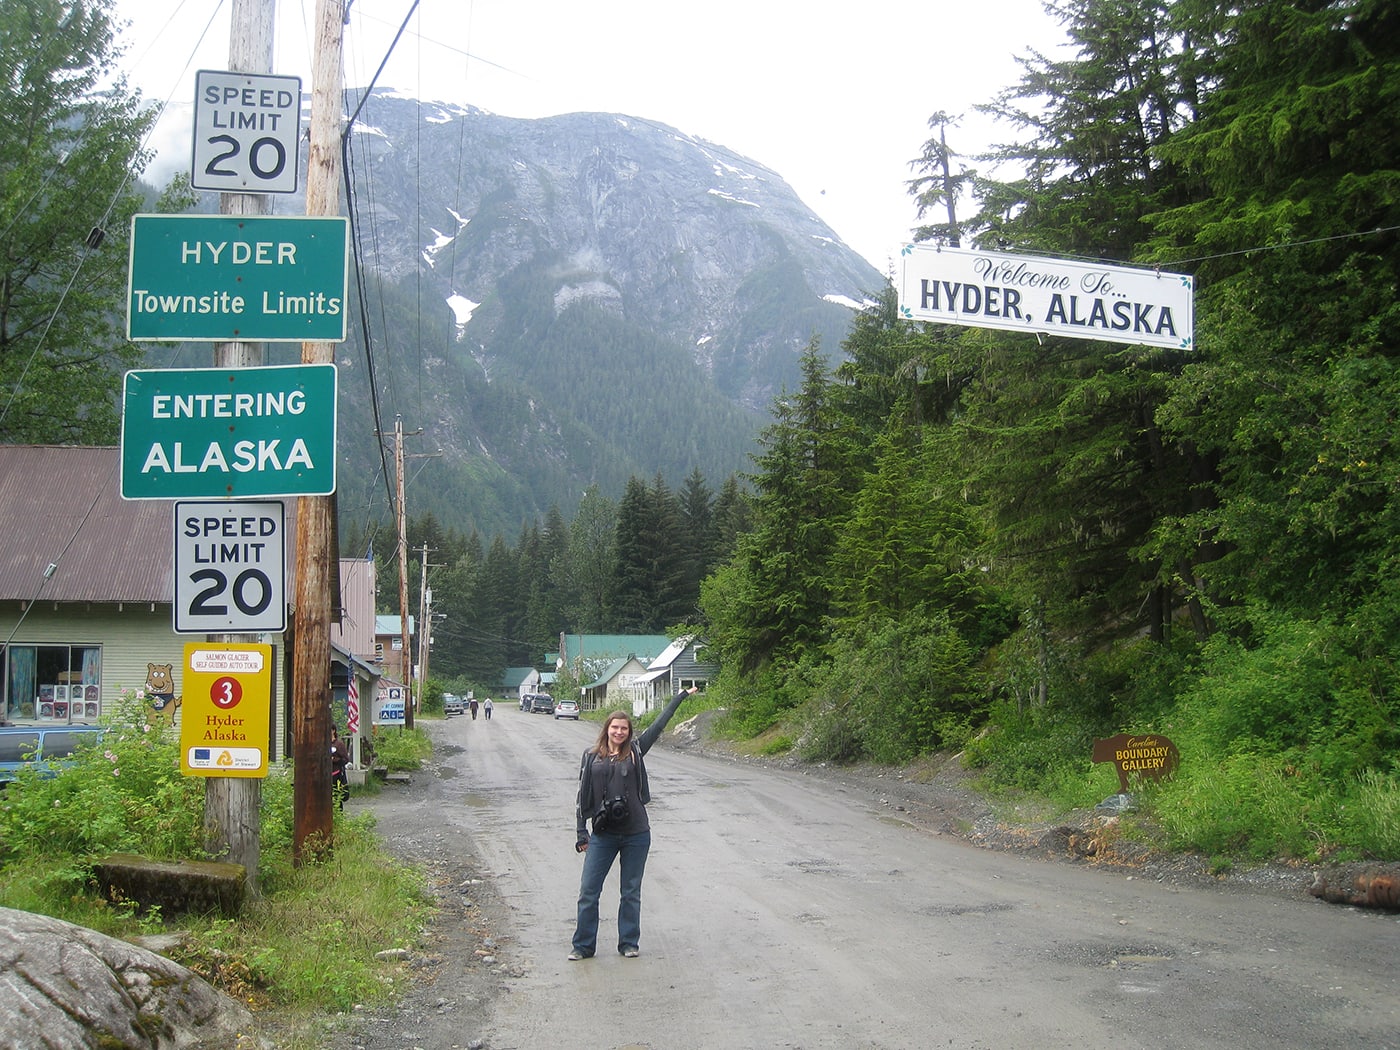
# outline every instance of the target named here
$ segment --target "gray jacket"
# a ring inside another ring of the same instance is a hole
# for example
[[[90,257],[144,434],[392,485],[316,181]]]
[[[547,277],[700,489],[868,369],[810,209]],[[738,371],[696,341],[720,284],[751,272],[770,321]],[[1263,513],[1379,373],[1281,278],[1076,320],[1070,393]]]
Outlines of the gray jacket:
[[[672,698],[656,719],[647,729],[633,739],[632,744],[639,794],[643,806],[650,801],[649,787],[643,757],[662,733],[666,725],[684,700],[692,694],[688,691],[681,691]],[[576,846],[589,842],[587,820],[598,814],[602,802],[593,798],[591,767],[598,754],[593,747],[583,751],[580,767],[578,793],[576,808]]]

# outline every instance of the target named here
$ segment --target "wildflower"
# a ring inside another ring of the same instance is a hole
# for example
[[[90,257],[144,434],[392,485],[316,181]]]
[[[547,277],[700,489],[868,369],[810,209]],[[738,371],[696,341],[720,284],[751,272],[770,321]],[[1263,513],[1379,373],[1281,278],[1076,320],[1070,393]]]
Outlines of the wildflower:
[[[120,774],[120,771],[117,767],[112,770],[112,775],[117,778]]]

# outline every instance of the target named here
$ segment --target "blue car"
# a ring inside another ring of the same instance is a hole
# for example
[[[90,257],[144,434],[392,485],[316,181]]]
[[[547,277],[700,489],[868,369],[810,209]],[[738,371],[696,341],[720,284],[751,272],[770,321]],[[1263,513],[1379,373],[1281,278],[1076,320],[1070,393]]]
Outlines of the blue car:
[[[104,727],[93,725],[27,725],[0,727],[0,785],[13,781],[19,768],[70,757],[79,747],[100,743]]]

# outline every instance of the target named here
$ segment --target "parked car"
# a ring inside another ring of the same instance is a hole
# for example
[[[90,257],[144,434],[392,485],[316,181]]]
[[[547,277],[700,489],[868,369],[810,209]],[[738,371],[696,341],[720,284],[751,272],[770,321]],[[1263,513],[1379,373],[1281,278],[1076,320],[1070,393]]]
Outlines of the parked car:
[[[530,699],[530,705],[528,709],[531,713],[537,713],[552,714],[555,706],[553,698],[546,694],[531,694]]]
[[[46,726],[0,726],[0,785],[14,780],[18,770],[27,765],[70,757],[79,747],[100,742],[104,727],[93,725],[64,725]]]
[[[573,700],[561,700],[555,705],[553,713],[555,719],[566,718],[578,719],[580,710],[578,702]]]
[[[445,716],[458,715],[464,714],[466,709],[464,698],[451,694],[445,694],[443,703],[444,713]]]

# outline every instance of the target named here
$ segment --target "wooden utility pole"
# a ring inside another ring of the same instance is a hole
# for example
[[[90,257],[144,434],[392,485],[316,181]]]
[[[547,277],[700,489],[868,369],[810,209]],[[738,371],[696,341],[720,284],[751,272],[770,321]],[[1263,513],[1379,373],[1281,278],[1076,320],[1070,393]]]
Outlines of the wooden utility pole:
[[[206,847],[211,855],[245,867],[245,889],[249,896],[259,896],[260,826],[261,780],[253,777],[210,777],[205,778],[204,834]],[[231,11],[229,71],[262,74],[273,72],[275,0],[234,0]],[[223,368],[257,367],[264,364],[263,344],[234,341],[214,345],[213,366]],[[221,193],[220,212],[227,215],[267,215],[270,211],[269,195],[256,193]],[[241,634],[209,634],[210,643],[238,643],[257,642],[257,636]]]
[[[336,553],[332,548],[334,496],[299,496],[297,500],[295,607],[293,619],[292,729],[295,773],[293,859],[296,864],[333,846],[333,812],[329,748],[331,726],[329,673],[332,572],[339,571]],[[306,199],[306,215],[328,217],[339,214],[340,143],[343,106],[342,81],[342,40],[345,0],[316,0]],[[327,342],[302,343],[302,364],[334,364],[334,344]]]
[[[428,555],[429,549],[425,541],[421,549],[421,574],[418,631],[419,642],[418,655],[418,697],[421,704],[428,676],[429,653],[431,642],[431,592],[427,584]]]
[[[414,705],[412,685],[410,638],[408,611],[407,550],[403,437],[402,420],[396,418],[395,431],[395,455],[397,482],[397,522],[399,569],[399,599],[401,622],[401,679],[405,694],[405,728],[414,728]]]

